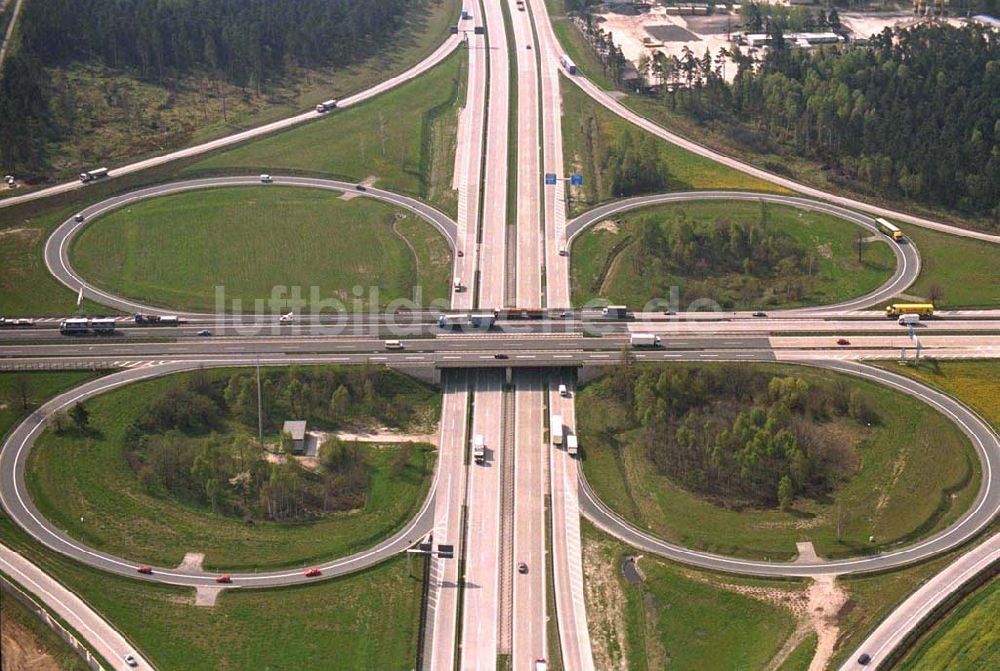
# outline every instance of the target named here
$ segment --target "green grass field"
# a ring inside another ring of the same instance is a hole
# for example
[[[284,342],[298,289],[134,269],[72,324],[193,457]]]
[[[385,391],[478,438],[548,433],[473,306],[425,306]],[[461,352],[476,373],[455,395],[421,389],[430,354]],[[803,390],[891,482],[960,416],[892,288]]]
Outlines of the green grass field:
[[[921,256],[921,272],[915,283],[907,290],[907,294],[926,298],[930,296],[934,285],[938,285],[942,296],[937,305],[945,309],[1000,306],[1000,245],[973,239],[963,238],[904,224],[902,228],[907,236],[916,244]]]
[[[994,577],[990,582],[967,599],[936,626],[932,633],[922,641],[899,665],[900,671],[937,671],[946,669],[952,671],[971,671],[1000,668],[1000,630],[996,625],[996,616],[1000,609],[1000,581]]]
[[[713,504],[678,487],[657,472],[647,456],[617,441],[607,428],[620,420],[620,410],[584,386],[578,397],[579,435],[585,457],[584,471],[595,492],[608,505],[639,527],[687,547],[743,557],[790,560],[795,554],[795,542],[810,540],[820,555],[833,558],[872,552],[912,541],[947,525],[966,509],[978,490],[980,466],[967,440],[950,421],[921,402],[874,384],[843,376],[849,387],[860,389],[883,423],[862,431],[858,470],[825,500],[797,500],[792,511],[746,509],[740,512]],[[760,368],[810,379],[831,379],[835,374],[799,367],[765,365]],[[841,540],[836,537],[838,509],[841,523]]]
[[[574,305],[581,305],[600,297],[612,302],[640,306],[651,300],[668,298],[667,294],[656,287],[679,285],[683,307],[689,300],[706,297],[700,290],[697,296],[685,296],[686,277],[670,275],[653,276],[638,270],[635,262],[638,246],[634,242],[637,222],[648,217],[656,218],[664,228],[672,226],[682,212],[688,222],[710,226],[719,220],[754,223],[760,219],[760,207],[757,203],[705,201],[657,206],[627,213],[617,219],[614,226],[605,225],[592,228],[574,241],[571,259],[571,283]],[[776,291],[781,279],[763,279],[754,306],[785,307],[834,303],[865,294],[879,286],[892,275],[896,260],[886,243],[868,243],[863,250],[863,262],[858,264],[856,252],[857,227],[830,215],[771,205],[768,209],[768,230],[786,233],[808,250],[815,252],[816,264],[813,286],[802,299],[791,301]],[[736,303],[737,297],[717,283],[714,293],[706,295],[727,307],[751,307]]]
[[[380,306],[398,298],[412,298],[414,287],[422,287],[424,302],[448,297],[451,253],[446,241],[432,225],[410,213],[364,197],[345,201],[335,192],[291,187],[263,186],[199,190],[147,200],[95,220],[75,239],[71,252],[74,268],[101,288],[143,301],[174,308],[207,311],[216,310],[215,286],[225,287],[226,310],[233,310],[232,299],[241,299],[244,312],[252,311],[255,299],[269,299],[274,287],[300,287],[303,300],[310,300],[312,286],[318,287],[319,300],[336,299],[351,312],[354,286],[364,287],[364,309],[368,309],[369,287],[377,287]],[[278,297],[283,301],[290,296],[286,292]]]
[[[645,554],[637,563],[644,579],[637,583],[628,583],[620,570],[623,558],[634,553],[631,548],[602,534],[589,524],[583,523],[585,580],[588,618],[597,668],[626,668],[632,671],[651,671],[655,669],[761,669],[766,667],[795,627],[796,619],[791,610],[737,591],[741,589],[762,588],[789,595],[800,592],[802,584],[795,582],[749,580],[694,570]]]
[[[572,193],[571,213],[577,214],[597,205],[604,200],[602,159],[607,147],[615,145],[619,136],[629,130],[636,136],[645,133],[599,105],[577,87],[562,79],[564,160],[567,173],[583,173],[584,186]],[[668,191],[727,189],[787,193],[784,189],[744,174],[692,153],[665,141],[656,141],[669,171]]]
[[[417,196],[454,215],[457,211],[457,194],[452,190],[458,110],[464,104],[467,63],[466,53],[461,49],[430,71],[415,79],[362,104],[336,111],[325,118],[212,154],[184,169],[183,174],[248,172],[297,173],[327,176],[356,181],[376,177],[378,187]]]
[[[86,671],[90,668],[81,657],[40,619],[17,599],[4,592],[0,597],[0,627],[3,633],[3,656],[6,664],[9,655],[11,669],[29,669],[32,663],[38,663],[38,654],[47,654],[47,663],[62,671]],[[22,648],[17,651],[11,644],[15,639]],[[8,641],[8,636],[14,637],[16,631],[16,637]]]
[[[220,596],[214,608],[195,607],[193,590],[151,584],[101,573],[60,557],[37,545],[0,513],[0,539],[68,586],[123,632],[161,671],[237,671],[245,669],[307,669],[322,671],[332,668],[361,671],[374,668],[404,671],[415,667],[419,625],[421,580],[409,575],[404,558],[393,559],[359,574],[301,587],[267,590],[233,590]]]
[[[810,634],[795,648],[789,656],[778,669],[778,671],[808,671],[811,662],[815,654],[818,641],[816,634]]]
[[[427,495],[436,455],[428,445],[414,451],[406,469],[395,475],[390,466],[399,446],[366,444],[363,450],[372,468],[367,498],[362,509],[343,513],[329,513],[314,521],[278,523],[261,520],[249,525],[239,519],[214,513],[206,507],[182,503],[172,497],[150,495],[123,457],[122,435],[129,423],[136,418],[173,382],[169,377],[135,384],[100,396],[88,402],[93,432],[90,437],[46,431],[38,440],[30,456],[27,471],[28,490],[40,511],[56,524],[83,542],[133,560],[163,566],[178,565],[186,552],[204,552],[206,568],[242,571],[305,565],[345,555],[373,545],[410,521]]]
[[[933,386],[961,400],[977,412],[996,429],[1000,431],[1000,405],[996,402],[1000,394],[1000,359],[953,361],[939,361],[923,359],[919,366],[900,366],[896,364],[881,364],[886,369],[913,377]]]

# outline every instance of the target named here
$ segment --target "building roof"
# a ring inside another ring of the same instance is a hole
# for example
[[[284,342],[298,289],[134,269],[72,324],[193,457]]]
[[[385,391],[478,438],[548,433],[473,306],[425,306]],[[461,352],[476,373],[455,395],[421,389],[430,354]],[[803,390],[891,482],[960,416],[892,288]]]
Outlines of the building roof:
[[[284,422],[282,431],[291,435],[293,440],[304,440],[305,437],[307,421],[290,420]]]

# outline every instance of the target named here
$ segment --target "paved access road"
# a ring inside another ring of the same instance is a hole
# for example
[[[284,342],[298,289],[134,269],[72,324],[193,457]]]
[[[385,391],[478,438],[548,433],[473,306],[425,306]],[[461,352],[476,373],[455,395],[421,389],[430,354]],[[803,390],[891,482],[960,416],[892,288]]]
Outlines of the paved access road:
[[[910,240],[906,239],[900,243],[894,243],[880,233],[873,218],[829,203],[797,197],[760,193],[732,191],[696,191],[671,193],[637,197],[612,202],[595,208],[569,222],[566,229],[569,243],[591,226],[617,214],[645,207],[661,204],[692,201],[727,200],[775,203],[832,215],[853,223],[875,234],[893,250],[897,263],[894,275],[881,286],[867,295],[832,305],[793,310],[785,310],[780,312],[798,312],[837,311],[854,310],[881,304],[903,292],[917,279],[921,268],[919,252]]]
[[[111,169],[108,179],[112,179],[160,165],[179,159],[198,155],[268,134],[336,113],[336,111],[320,113],[313,110],[198,145]],[[426,72],[442,61],[463,42],[460,36],[451,35],[428,57],[408,70],[368,89],[338,100],[338,109],[354,106],[379,95]],[[20,195],[0,199],[0,208],[8,207],[34,200],[87,187],[88,184],[76,180]],[[91,169],[99,166],[87,166],[80,169]]]
[[[125,671],[132,669],[124,661],[125,655],[133,655],[140,669],[154,668],[129,642],[117,629],[74,593],[20,554],[0,544],[0,572],[4,573],[43,603],[82,637],[117,671]]]
[[[638,548],[679,562],[712,570],[740,574],[776,577],[854,574],[872,572],[896,568],[923,560],[959,546],[986,529],[1000,511],[1000,439],[991,427],[965,406],[952,398],[914,380],[877,368],[844,361],[817,360],[805,363],[833,371],[845,373],[878,383],[921,400],[945,415],[969,438],[982,464],[982,478],[979,492],[967,512],[948,527],[912,545],[865,557],[802,563],[760,561],[740,559],[691,550],[659,539],[637,528],[623,519],[597,498],[581,474],[580,482],[583,514],[601,529]]]
[[[841,667],[839,671],[857,671],[880,668],[903,640],[950,596],[981,572],[988,571],[1000,561],[1000,534],[995,534],[962,556],[922,585],[880,623]],[[863,665],[856,660],[863,654],[869,654],[870,661]]]
[[[322,189],[348,193],[361,197],[368,197],[407,209],[421,217],[436,227],[454,250],[456,244],[457,226],[446,214],[416,199],[372,187],[359,191],[355,183],[328,179],[285,176],[272,176],[273,183],[264,185],[257,176],[232,176],[181,181],[154,186],[110,198],[85,208],[78,213],[84,216],[84,221],[76,221],[75,214],[59,225],[47,240],[44,252],[46,265],[53,276],[76,293],[82,288],[86,298],[120,311],[189,316],[199,316],[204,313],[177,312],[146,305],[102,291],[77,274],[70,265],[69,252],[72,239],[95,218],[114,210],[150,198],[200,189],[241,186],[253,186],[271,188],[290,186]]]
[[[203,367],[204,363],[175,362],[155,366],[130,369],[94,380],[57,396],[44,404],[19,424],[9,435],[0,452],[0,502],[14,521],[38,541],[53,550],[90,566],[112,573],[145,580],[188,586],[215,586],[215,574],[190,573],[167,567],[153,567],[153,575],[140,575],[136,571],[139,562],[124,559],[89,548],[55,527],[40,513],[28,494],[24,478],[26,464],[31,447],[50,419],[57,413],[75,403],[128,384],[169,374]],[[310,582],[354,572],[378,563],[410,547],[430,532],[434,524],[434,499],[439,471],[436,471],[429,493],[416,515],[391,537],[373,547],[343,558],[318,564],[323,574],[321,578],[306,578],[301,570],[293,569],[247,574],[232,574],[232,587],[268,587]],[[243,365],[253,365],[253,359],[243,359]],[[221,365],[235,365],[233,361]]]

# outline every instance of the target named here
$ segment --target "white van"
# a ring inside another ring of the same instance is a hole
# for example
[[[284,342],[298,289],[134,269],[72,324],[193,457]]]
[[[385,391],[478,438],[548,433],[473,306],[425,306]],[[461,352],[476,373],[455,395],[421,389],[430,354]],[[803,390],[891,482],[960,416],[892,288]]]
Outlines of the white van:
[[[564,384],[560,384],[558,387],[559,396],[564,397],[569,397],[569,392],[567,386]]]
[[[463,285],[461,279],[462,278],[456,278],[453,283],[453,287],[456,292],[460,292],[463,291]]]
[[[397,340],[386,340],[384,343],[385,348],[388,350],[399,350],[403,349],[403,345],[401,341]]]
[[[271,183],[273,180],[270,174],[261,174],[260,177],[260,182],[263,183]]]
[[[899,316],[898,321],[898,325],[909,325],[918,324],[920,321],[920,314],[904,314]]]

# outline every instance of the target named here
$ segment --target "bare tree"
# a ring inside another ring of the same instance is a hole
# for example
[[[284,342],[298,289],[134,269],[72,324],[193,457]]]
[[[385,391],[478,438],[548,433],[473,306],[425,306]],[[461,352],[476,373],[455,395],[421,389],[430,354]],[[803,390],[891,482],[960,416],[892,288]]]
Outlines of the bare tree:
[[[22,374],[15,377],[13,383],[13,388],[15,393],[20,399],[22,412],[27,412],[29,408],[29,404],[32,391],[31,382],[27,375]]]
[[[940,284],[935,282],[928,287],[928,297],[931,303],[937,305],[944,299],[945,293],[943,288]]]

